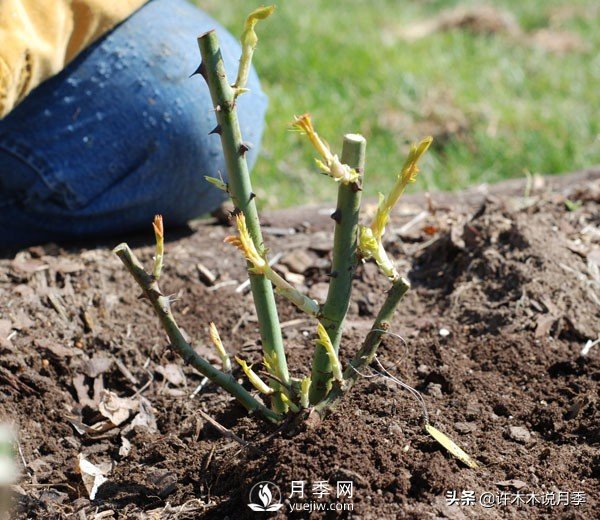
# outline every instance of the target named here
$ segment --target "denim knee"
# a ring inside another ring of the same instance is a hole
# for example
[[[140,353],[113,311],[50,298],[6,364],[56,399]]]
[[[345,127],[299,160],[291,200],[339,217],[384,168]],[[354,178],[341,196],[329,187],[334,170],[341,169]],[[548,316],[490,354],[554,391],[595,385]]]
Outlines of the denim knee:
[[[20,207],[37,225],[31,236],[47,235],[48,239],[73,238],[89,235],[133,230],[148,224],[154,213],[162,213],[167,223],[181,223],[211,210],[220,203],[224,194],[204,181],[204,175],[227,177],[218,135],[208,135],[216,121],[207,86],[201,76],[188,77],[200,61],[196,40],[197,35],[212,28],[217,29],[228,74],[234,78],[240,53],[237,41],[211,18],[184,0],[153,0],[83,53],[59,74],[41,85],[0,123],[0,181],[20,203]],[[248,155],[250,163],[254,163],[262,133],[267,102],[253,71],[249,82],[250,92],[239,99],[238,108],[243,137],[255,145]],[[30,179],[16,191],[25,174]]]
[[[28,161],[17,154],[13,153],[6,149],[0,149],[0,209],[10,203],[25,200],[33,184],[38,180],[38,176],[34,168],[30,165]]]

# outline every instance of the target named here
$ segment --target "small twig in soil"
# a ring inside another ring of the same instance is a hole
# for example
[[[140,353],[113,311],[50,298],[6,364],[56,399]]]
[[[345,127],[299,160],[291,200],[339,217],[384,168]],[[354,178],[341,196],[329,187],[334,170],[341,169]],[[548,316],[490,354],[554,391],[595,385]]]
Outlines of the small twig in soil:
[[[242,325],[247,321],[250,316],[248,313],[243,313],[232,328],[231,330],[233,334],[237,334],[237,332]]]
[[[8,370],[0,366],[0,381],[10,386],[17,391],[27,395],[39,394],[39,392],[25,383],[22,382],[18,377],[14,375]]]
[[[428,210],[431,215],[435,215],[437,208],[430,193],[426,191],[425,196]]]
[[[266,226],[262,226],[262,230],[264,234],[269,234],[275,236],[287,236],[296,234],[296,230],[290,227],[288,228],[272,227]]]
[[[135,386],[139,385],[139,381],[131,372],[120,359],[116,358],[115,363],[117,367],[124,377],[127,379]]]
[[[600,337],[594,341],[590,340],[587,341],[585,345],[582,349],[580,353],[581,356],[587,356],[592,348],[597,345],[600,344]]]
[[[64,321],[69,321],[69,319],[65,309],[60,300],[60,296],[56,294],[54,290],[49,290],[47,297],[49,302],[54,309]]]
[[[208,288],[208,291],[213,292],[227,286],[239,284],[237,280],[224,280],[224,281],[217,283],[211,287]]]
[[[204,463],[203,464],[203,471],[205,472],[208,470],[213,459],[216,451],[216,446],[213,446],[210,451]],[[199,436],[196,437],[199,438]]]
[[[192,499],[179,506],[174,508],[169,502],[161,509],[157,509],[149,511],[148,512],[151,518],[171,519],[175,520],[180,517],[184,513],[188,513],[202,509],[203,511],[212,504],[206,503],[199,499]],[[199,504],[197,505],[191,505],[193,504]]]
[[[138,397],[140,395],[151,385],[154,380],[154,376],[152,372],[147,368],[147,363],[146,364],[143,368],[149,376],[149,380],[140,388],[133,394],[132,398]],[[149,361],[149,359],[148,358],[147,362]]]
[[[266,370],[260,370],[258,373],[267,377],[268,378],[273,380],[281,385],[289,391],[287,392],[291,392],[291,385],[288,384],[283,382],[282,380],[270,373]]]
[[[410,250],[410,253],[413,257],[417,253],[427,248],[439,239],[440,238],[433,236],[435,237],[433,237],[427,241]]]
[[[196,265],[199,275],[200,280],[207,285],[212,287],[215,283],[217,278],[216,275],[205,266],[201,263],[199,261]]]
[[[262,450],[254,446],[240,437],[232,431],[222,425],[202,410],[198,410],[201,416],[223,436],[232,440],[233,440],[244,447],[248,448],[262,454]]]
[[[422,211],[414,217],[408,222],[402,226],[397,230],[397,235],[401,235],[407,232],[413,227],[422,221],[430,215],[430,211]]]
[[[21,443],[17,440],[16,445],[17,443],[17,448],[24,468],[26,471],[28,476],[31,478],[32,476],[31,472],[29,470],[28,465],[25,458]]]
[[[76,493],[77,493],[77,489],[68,483],[55,481],[57,482],[41,483],[20,483],[19,485],[24,488],[46,488],[59,487],[63,487],[67,488]]]
[[[310,323],[312,320],[305,318],[296,318],[298,319],[294,319],[286,321],[281,323],[281,328],[287,328],[292,327],[306,323]]]

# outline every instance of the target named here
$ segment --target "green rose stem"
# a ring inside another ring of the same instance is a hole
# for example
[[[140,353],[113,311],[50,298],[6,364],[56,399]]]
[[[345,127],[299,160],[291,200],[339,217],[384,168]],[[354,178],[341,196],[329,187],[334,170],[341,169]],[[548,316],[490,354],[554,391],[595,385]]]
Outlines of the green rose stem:
[[[389,328],[395,311],[401,299],[410,288],[410,283],[401,276],[391,287],[371,329],[361,347],[344,372],[343,384],[335,383],[327,396],[313,408],[321,416],[325,416],[337,403],[339,399],[349,391],[365,368],[369,366],[372,361],[381,342],[381,338]]]
[[[207,81],[215,110],[218,125],[214,131],[220,135],[228,174],[228,191],[236,208],[243,212],[250,235],[257,248],[263,249],[263,239],[245,155],[249,145],[243,142],[236,111],[234,90],[228,82],[216,32],[212,30],[200,36],[198,40],[202,61],[199,71]],[[275,377],[289,386],[290,381],[279,321],[271,282],[262,275],[248,273],[259,324],[260,333],[265,356],[274,363],[269,363]],[[278,412],[287,412],[287,407],[280,397],[280,384],[272,378],[269,383],[275,391],[272,398],[273,409]]]
[[[117,246],[114,251],[129,271],[142,290],[144,295],[150,302],[163,327],[169,338],[172,348],[189,364],[202,374],[234,396],[248,411],[253,412],[272,422],[278,422],[282,419],[281,415],[271,410],[252,396],[246,389],[236,382],[232,376],[217,369],[197,354],[192,347],[184,338],[171,312],[169,299],[161,293],[157,280],[151,274],[147,273],[128,245],[123,243]]]
[[[332,216],[335,222],[331,277],[327,297],[322,309],[320,320],[327,332],[336,353],[338,352],[343,329],[343,323],[348,310],[352,287],[352,281],[357,262],[357,244],[359,211],[361,202],[361,185],[365,161],[366,139],[358,134],[347,134],[344,138],[341,161],[360,174],[358,181],[349,183],[340,182],[338,190],[337,207]],[[330,389],[333,376],[329,357],[324,347],[318,343],[313,358],[309,399],[311,404],[316,404],[324,398]]]

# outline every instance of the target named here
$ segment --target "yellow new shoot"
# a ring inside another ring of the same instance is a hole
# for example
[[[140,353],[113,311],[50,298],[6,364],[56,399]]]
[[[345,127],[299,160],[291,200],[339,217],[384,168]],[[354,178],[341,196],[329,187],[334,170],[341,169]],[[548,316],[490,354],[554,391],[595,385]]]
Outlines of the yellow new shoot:
[[[363,258],[366,259],[373,258],[384,274],[393,281],[398,280],[399,274],[384,248],[381,240],[375,237],[371,228],[366,226],[359,226],[358,247]]]
[[[277,292],[289,300],[295,305],[308,314],[312,316],[317,316],[320,311],[320,307],[318,303],[300,292],[273,270],[267,261],[257,250],[252,239],[249,234],[244,216],[241,212],[236,218],[236,224],[239,235],[226,237],[224,241],[236,247],[242,251],[245,257],[252,265],[250,271],[254,274],[262,275],[269,279],[275,287]]]
[[[275,391],[267,385],[252,369],[245,361],[236,356],[235,358],[236,362],[240,365],[245,374],[248,378],[250,382],[257,390],[263,394],[268,395],[272,394]]]
[[[228,185],[222,179],[218,179],[214,177],[206,176],[204,176],[205,180],[219,189],[223,191],[228,192]]]
[[[400,172],[392,189],[387,198],[380,194],[379,203],[376,214],[371,225],[371,228],[375,237],[380,240],[385,231],[385,227],[388,223],[391,211],[398,201],[409,183],[415,182],[418,171],[418,162],[432,143],[433,138],[429,136],[423,139],[420,143],[412,145],[407,158]]]
[[[300,405],[304,408],[309,408],[309,391],[311,383],[311,379],[309,376],[305,376],[300,383]]]
[[[316,158],[315,160],[320,169],[331,177],[336,181],[346,184],[357,182],[360,177],[359,173],[345,164],[342,164],[338,156],[332,153],[329,146],[315,131],[309,114],[305,114],[301,116],[296,116],[291,126],[295,129],[306,135],[317,152],[321,157],[322,160]]]
[[[275,352],[270,355],[266,352],[265,351],[263,359],[263,363],[268,372],[273,375],[277,375],[276,366],[277,368],[277,356]]]
[[[238,236],[229,236],[224,239],[225,242],[238,248],[243,253],[245,258],[252,264],[257,274],[263,274],[262,271],[269,265],[257,250],[255,245],[249,233],[246,223],[245,217],[243,213],[239,213],[236,217],[236,226],[238,230]]]
[[[246,87],[254,51],[258,42],[258,38],[254,29],[258,21],[268,18],[275,11],[275,6],[261,7],[253,11],[247,18],[245,23],[243,32],[240,39],[242,47],[242,54],[240,58],[239,67],[237,77],[235,83],[231,86],[234,90],[234,96],[236,97],[247,91]]]
[[[382,239],[392,211],[409,183],[415,182],[418,171],[418,162],[432,143],[432,137],[426,137],[420,143],[412,145],[407,158],[401,170],[391,191],[387,197],[380,193],[378,207],[370,227],[359,226],[359,249],[364,259],[374,258],[383,273],[393,281],[397,279],[399,275],[383,246]]]
[[[285,393],[280,393],[280,395],[282,402],[288,406],[293,413],[297,413],[300,411],[298,406],[293,402],[290,399]]]
[[[164,249],[164,233],[163,220],[161,215],[155,215],[153,223],[153,227],[155,235],[156,247],[156,253],[154,258],[153,275],[154,279],[158,280],[160,277],[163,265]]]
[[[332,367],[332,371],[334,379],[340,382],[343,382],[343,377],[341,367],[339,360],[332,343],[328,335],[326,330],[322,324],[318,321],[317,330],[318,337],[317,344],[321,345],[326,351],[329,357],[330,362]]]
[[[157,243],[160,240],[164,239],[164,233],[163,220],[162,215],[155,215],[153,223],[154,233],[155,231],[155,236]]]
[[[223,345],[218,331],[214,322],[211,322],[209,328],[209,333],[211,340],[217,351],[221,361],[224,372],[231,372],[231,362],[229,357],[225,350]]]

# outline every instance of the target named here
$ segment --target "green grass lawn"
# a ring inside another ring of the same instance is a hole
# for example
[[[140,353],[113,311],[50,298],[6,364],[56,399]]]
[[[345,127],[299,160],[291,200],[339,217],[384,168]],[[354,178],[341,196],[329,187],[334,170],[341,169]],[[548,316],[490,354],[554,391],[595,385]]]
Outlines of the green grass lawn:
[[[308,143],[287,127],[294,114],[311,112],[318,132],[338,151],[343,133],[360,132],[369,140],[365,190],[368,196],[387,189],[404,158],[408,143],[431,133],[436,138],[435,145],[423,164],[419,183],[412,189],[457,189],[476,182],[493,182],[504,178],[523,176],[524,172],[557,173],[574,170],[600,162],[600,10],[597,0],[499,0],[492,4],[515,19],[511,30],[483,32],[467,27],[438,30],[421,39],[406,41],[402,32],[459,5],[481,6],[482,2],[459,2],[448,0],[348,0],[337,2],[327,0],[279,1],[275,15],[258,26],[259,43],[254,62],[270,100],[262,154],[252,176],[262,206],[277,207],[334,199],[335,186],[317,172]],[[262,3],[255,0],[200,0],[196,2],[237,35],[248,12]],[[552,45],[565,37],[574,41],[574,48],[560,54],[533,41],[542,29]]]

